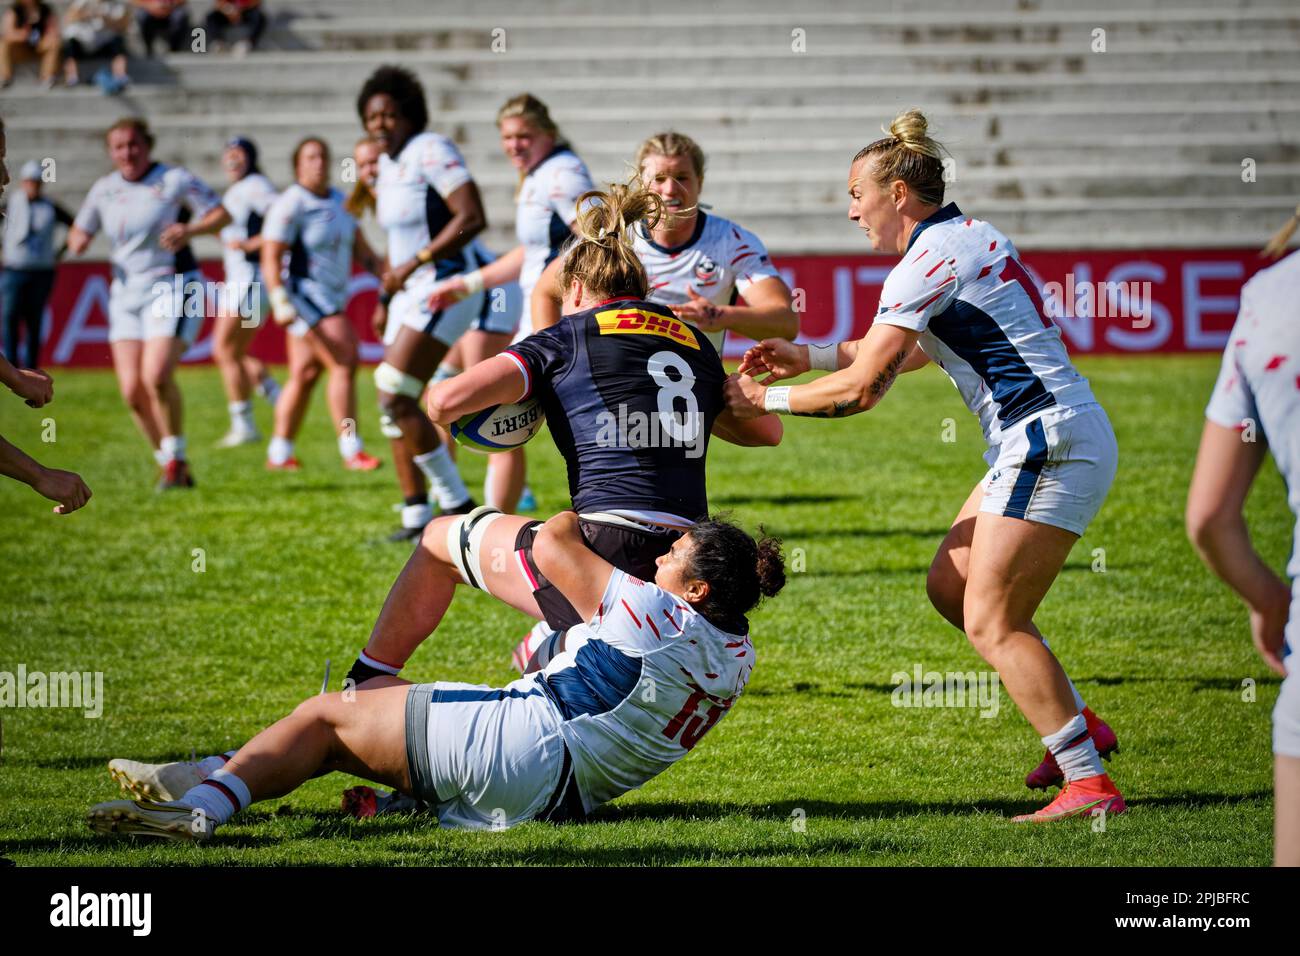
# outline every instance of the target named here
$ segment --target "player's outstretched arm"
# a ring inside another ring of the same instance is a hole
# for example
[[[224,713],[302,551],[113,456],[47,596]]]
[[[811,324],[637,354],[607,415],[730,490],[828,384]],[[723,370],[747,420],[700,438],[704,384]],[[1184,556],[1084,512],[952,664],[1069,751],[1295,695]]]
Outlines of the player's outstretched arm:
[[[1187,501],[1186,522],[1188,535],[1205,564],[1243,598],[1249,609],[1253,640],[1262,657],[1277,673],[1286,674],[1281,659],[1284,631],[1290,610],[1291,590],[1254,550],[1243,512],[1246,497],[1267,452],[1267,443],[1243,441],[1238,430],[1206,421]]]
[[[80,477],[72,472],[56,469],[46,468],[0,436],[0,473],[28,485],[44,497],[56,502],[55,514],[67,514],[84,506],[91,496],[91,491]]]
[[[430,295],[428,305],[429,311],[438,311],[482,290],[495,288],[517,280],[520,275],[525,254],[524,245],[519,245],[490,263],[476,270],[451,276],[438,283]]]
[[[791,292],[783,281],[777,278],[767,278],[752,284],[744,293],[746,305],[717,305],[688,289],[689,298],[687,302],[670,307],[675,314],[705,332],[732,330],[753,339],[778,338],[792,339],[798,335],[800,321],[793,309]]]
[[[853,365],[806,384],[795,386],[763,386],[750,375],[740,375],[728,382],[726,388],[728,409],[740,418],[752,418],[770,412],[811,417],[841,417],[870,410],[882,399],[911,355],[920,333],[889,324],[875,324],[859,344]]]
[[[281,277],[280,268],[283,257],[289,248],[287,243],[271,239],[264,238],[261,249],[262,280],[266,287],[268,299],[271,306],[273,319],[279,325],[288,327],[298,315]]]
[[[597,613],[615,567],[590,549],[581,535],[579,517],[575,512],[567,511],[550,518],[538,532],[533,544],[532,557],[543,576],[554,584],[584,620],[588,620]]]
[[[231,216],[222,204],[214,206],[202,215],[198,220],[184,223],[175,223],[165,228],[159,236],[159,245],[171,253],[183,248],[194,236],[217,233],[231,222]]]
[[[427,392],[427,411],[431,420],[438,424],[448,425],[463,416],[495,405],[518,402],[525,392],[526,380],[517,361],[503,354],[489,358],[462,373],[429,388]]]
[[[41,369],[19,369],[14,367],[4,356],[0,354],[0,382],[24,400],[30,406],[34,408],[41,407],[53,400],[53,383],[51,377]]]

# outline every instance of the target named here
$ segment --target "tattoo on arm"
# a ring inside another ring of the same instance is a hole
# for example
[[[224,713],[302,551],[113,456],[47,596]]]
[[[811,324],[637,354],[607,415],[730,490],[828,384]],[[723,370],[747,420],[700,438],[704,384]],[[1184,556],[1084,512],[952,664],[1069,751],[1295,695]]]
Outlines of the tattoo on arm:
[[[857,399],[834,402],[829,409],[803,412],[791,412],[792,415],[804,417],[835,418],[845,416],[858,408],[860,403]]]
[[[871,394],[878,399],[891,387],[909,356],[909,350],[900,350],[886,365],[869,387]],[[860,409],[860,401],[856,399],[835,402],[827,409],[805,412],[791,412],[791,414],[806,417],[835,418],[851,414]]]
[[[909,355],[909,350],[900,350],[886,365],[884,369],[880,372],[870,386],[871,393],[876,396],[882,396],[892,385]]]

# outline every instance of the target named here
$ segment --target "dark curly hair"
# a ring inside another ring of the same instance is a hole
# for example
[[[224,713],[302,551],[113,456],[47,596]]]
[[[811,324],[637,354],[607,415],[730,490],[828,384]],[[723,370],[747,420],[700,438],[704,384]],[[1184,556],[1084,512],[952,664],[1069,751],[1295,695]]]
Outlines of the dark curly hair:
[[[365,82],[358,96],[356,105],[359,118],[364,126],[366,105],[374,95],[385,94],[393,98],[401,115],[411,123],[415,132],[423,131],[427,127],[429,120],[428,110],[422,85],[413,72],[400,66],[385,65],[376,69]]]
[[[745,615],[758,604],[761,598],[774,596],[782,589],[786,580],[780,540],[766,535],[760,526],[758,541],[722,516],[713,516],[695,523],[688,531],[694,545],[687,561],[690,576],[709,583],[709,594],[695,607],[703,616],[717,626],[732,633],[746,633]]]

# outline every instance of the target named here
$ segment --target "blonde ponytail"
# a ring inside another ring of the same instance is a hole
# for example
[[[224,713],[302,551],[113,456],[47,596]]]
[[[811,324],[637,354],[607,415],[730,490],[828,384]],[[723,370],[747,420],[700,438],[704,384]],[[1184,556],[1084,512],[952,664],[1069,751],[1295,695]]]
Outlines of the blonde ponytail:
[[[592,299],[607,299],[619,295],[630,295],[643,299],[649,294],[648,281],[644,268],[632,247],[633,228],[644,221],[648,230],[653,228],[665,214],[663,200],[635,178],[624,184],[611,184],[604,190],[588,191],[578,198],[575,224],[578,240],[567,254],[560,277],[561,286],[566,290],[575,278]]]

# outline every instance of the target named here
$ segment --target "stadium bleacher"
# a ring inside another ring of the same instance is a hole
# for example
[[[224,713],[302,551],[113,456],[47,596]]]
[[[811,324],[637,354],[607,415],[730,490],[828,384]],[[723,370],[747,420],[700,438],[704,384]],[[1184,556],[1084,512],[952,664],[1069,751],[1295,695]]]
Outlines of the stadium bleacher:
[[[951,196],[1000,225],[1023,248],[1257,246],[1300,195],[1300,5],[1242,0],[1176,0],[1153,16],[1120,0],[940,0],[926,4],[806,2],[794,13],[783,0],[720,0],[706,7],[687,0],[663,0],[649,13],[620,5],[556,0],[543,16],[500,1],[321,0],[270,5],[273,24],[260,50],[241,60],[226,54],[171,54],[150,62],[132,55],[133,86],[114,99],[87,87],[42,92],[28,76],[2,94],[13,160],[54,157],[58,170],[47,194],[73,208],[108,166],[100,133],[118,115],[143,113],[159,135],[158,158],[183,163],[223,189],[218,162],[223,141],[240,133],[259,142],[268,174],[284,183],[291,146],[306,133],[323,135],[341,157],[360,133],[353,102],[364,77],[380,63],[397,61],[416,70],[426,85],[435,128],[455,138],[482,188],[491,224],[486,240],[499,251],[512,245],[514,173],[500,156],[492,117],[505,97],[526,89],[544,99],[598,179],[622,177],[636,143],[659,128],[673,126],[699,139],[710,157],[704,201],[756,230],[777,253],[860,251],[861,239],[844,219],[847,162],[901,107],[920,105],[956,158]],[[1105,30],[1105,52],[1093,52],[1096,29]],[[1254,182],[1242,181],[1246,159],[1255,160]],[[199,254],[216,255],[215,241],[204,239]]]

